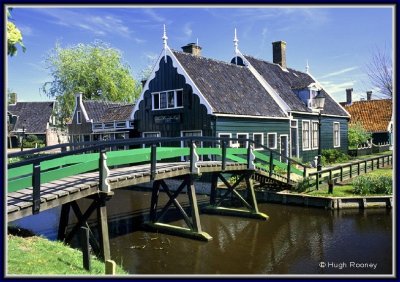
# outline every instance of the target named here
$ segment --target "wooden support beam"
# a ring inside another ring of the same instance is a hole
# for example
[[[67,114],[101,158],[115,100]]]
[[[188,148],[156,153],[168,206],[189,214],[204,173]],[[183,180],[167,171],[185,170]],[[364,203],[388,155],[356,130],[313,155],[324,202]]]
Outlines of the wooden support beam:
[[[91,269],[90,251],[89,236],[89,229],[86,227],[82,226],[81,228],[80,235],[81,248],[83,257],[83,267],[88,271],[92,270]]]
[[[211,183],[210,200],[210,205],[215,205],[216,203],[216,191],[218,183],[218,173],[212,173],[211,178]]]
[[[36,214],[39,213],[40,209],[40,205],[41,201],[40,196],[40,172],[41,168],[40,167],[40,163],[35,163],[33,166],[32,182],[33,192],[33,199],[32,214]]]
[[[101,251],[102,258],[106,261],[111,259],[110,252],[109,234],[108,229],[107,211],[106,204],[107,199],[106,195],[100,195],[97,208],[97,217],[99,229],[99,233],[100,241],[102,246]]]
[[[58,231],[57,240],[62,241],[64,240],[66,236],[70,210],[71,204],[69,203],[67,203],[62,205],[61,210],[59,224]]]
[[[204,241],[208,241],[212,239],[211,236],[201,230],[200,219],[193,181],[192,176],[188,174],[176,191],[173,194],[164,180],[158,180],[153,183],[153,188],[150,212],[150,221],[145,223],[147,227],[158,232],[162,232],[174,235],[181,236]],[[165,215],[172,204],[175,206],[182,216],[188,228],[180,227],[160,222]],[[191,211],[191,219],[187,214],[176,198],[186,186],[187,189]],[[159,216],[157,217],[158,194],[160,189],[161,186],[168,196],[169,200],[162,209]]]

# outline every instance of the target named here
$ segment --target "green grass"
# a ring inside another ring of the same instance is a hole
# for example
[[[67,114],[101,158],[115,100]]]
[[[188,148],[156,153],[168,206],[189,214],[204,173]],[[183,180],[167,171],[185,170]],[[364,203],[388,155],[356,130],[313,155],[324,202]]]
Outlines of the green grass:
[[[84,269],[82,263],[82,253],[78,250],[72,248],[60,242],[50,241],[44,238],[35,236],[27,237],[21,237],[12,235],[8,235],[7,240],[8,247],[7,270],[7,275],[105,275],[105,264],[92,255],[91,260],[91,271],[89,272]],[[117,266],[116,274],[127,274],[121,267]]]

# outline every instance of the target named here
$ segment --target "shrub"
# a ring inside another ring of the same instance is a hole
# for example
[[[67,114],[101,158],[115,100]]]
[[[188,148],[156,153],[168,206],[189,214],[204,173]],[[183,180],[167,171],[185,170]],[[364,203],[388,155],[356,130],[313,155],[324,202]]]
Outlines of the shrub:
[[[311,183],[311,179],[310,177],[306,177],[304,178],[294,186],[294,191],[299,192],[304,192],[313,185]]]
[[[352,185],[353,183],[353,193],[361,195],[374,194],[392,194],[392,177],[384,175],[378,176],[362,175],[353,180]]]
[[[327,150],[322,150],[322,154],[321,158],[322,164],[329,164],[336,163],[345,162],[349,160],[349,156],[338,150],[334,149],[325,149]]]
[[[348,135],[348,137],[349,147],[353,147],[356,148],[360,145],[366,143],[371,137],[371,133],[368,133],[362,125],[361,123],[357,122],[358,123],[353,123],[349,124]]]

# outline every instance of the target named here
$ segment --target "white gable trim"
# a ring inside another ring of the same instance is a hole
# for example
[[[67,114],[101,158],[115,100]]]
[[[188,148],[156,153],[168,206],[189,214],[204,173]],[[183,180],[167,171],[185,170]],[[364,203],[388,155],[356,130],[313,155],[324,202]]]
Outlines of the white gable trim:
[[[177,68],[177,72],[185,77],[186,83],[190,85],[193,90],[193,94],[197,95],[200,99],[200,103],[206,107],[208,114],[213,114],[213,109],[210,104],[190,77],[178,60],[167,45],[162,51],[158,59],[156,64],[153,69],[149,78],[146,82],[140,95],[138,100],[136,102],[131,115],[131,119],[134,119],[134,115],[139,108],[140,101],[143,101],[145,92],[149,89],[149,85],[150,81],[154,79],[155,75],[159,68],[160,60],[164,59],[166,55],[170,56],[173,64],[173,67]]]
[[[237,54],[235,55],[241,57],[246,67],[247,66],[248,67],[250,71],[264,88],[271,96],[278,105],[283,111],[287,116],[289,110],[290,112],[290,108],[286,103],[278,94],[272,87],[258,72],[243,55],[239,50],[235,53]]]
[[[73,121],[73,118],[75,115],[77,108],[78,105],[77,105],[76,101],[78,96],[79,96],[80,104],[79,104],[84,117],[86,121],[86,122],[90,122],[91,120],[89,118],[85,108],[83,104],[82,97],[82,93],[76,93],[75,96],[75,107],[73,112],[72,119]]]

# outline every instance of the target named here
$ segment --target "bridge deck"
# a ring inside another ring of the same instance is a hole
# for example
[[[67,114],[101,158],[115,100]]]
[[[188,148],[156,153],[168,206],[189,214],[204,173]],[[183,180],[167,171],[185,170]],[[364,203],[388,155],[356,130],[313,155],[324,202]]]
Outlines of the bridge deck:
[[[43,184],[41,185],[40,194],[41,203],[40,210],[42,211],[56,207],[69,202],[95,194],[99,192],[99,171],[73,176]],[[110,184],[111,189],[116,189],[149,182],[151,181],[150,164],[138,165],[130,167],[126,167],[111,169],[108,179]],[[32,187],[7,194],[7,206],[8,222],[16,220],[26,216],[32,215]],[[157,163],[156,168],[155,180],[175,177],[185,175],[190,173],[190,166],[188,162],[181,162],[179,163]],[[221,171],[222,167],[221,162],[216,161],[210,162],[198,162],[199,173],[216,172]],[[226,163],[226,171],[244,170],[248,168],[246,164],[232,163]]]

